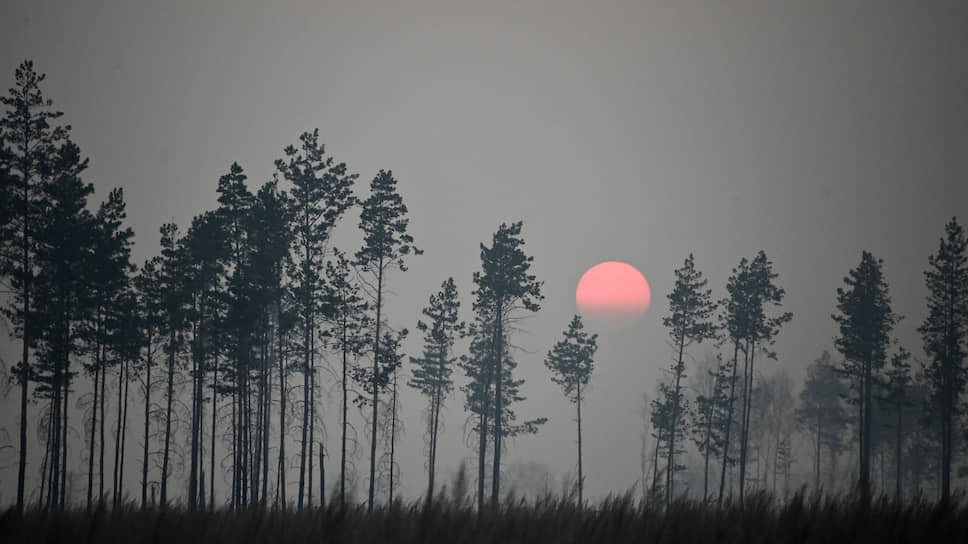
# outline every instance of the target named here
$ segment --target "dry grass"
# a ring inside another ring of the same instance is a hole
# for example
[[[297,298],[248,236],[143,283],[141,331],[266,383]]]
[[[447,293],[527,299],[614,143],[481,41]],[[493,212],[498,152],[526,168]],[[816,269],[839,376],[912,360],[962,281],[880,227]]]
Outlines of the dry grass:
[[[919,500],[901,504],[882,498],[866,504],[855,497],[818,498],[799,493],[781,505],[766,494],[753,494],[742,509],[735,502],[718,509],[715,505],[683,499],[666,509],[633,501],[629,495],[607,498],[603,503],[581,509],[571,502],[550,497],[531,502],[509,498],[499,509],[478,514],[466,501],[448,499],[429,506],[424,502],[380,507],[368,514],[363,506],[341,508],[337,505],[300,511],[255,508],[239,511],[227,510],[192,512],[177,508],[141,510],[130,505],[114,510],[100,508],[93,512],[78,509],[56,514],[32,510],[21,516],[10,510],[0,515],[0,541],[11,544],[25,542],[93,542],[250,543],[317,542],[376,543],[582,543],[597,542],[700,543],[723,542],[765,543],[894,542],[968,542],[968,513],[961,496],[945,505]]]

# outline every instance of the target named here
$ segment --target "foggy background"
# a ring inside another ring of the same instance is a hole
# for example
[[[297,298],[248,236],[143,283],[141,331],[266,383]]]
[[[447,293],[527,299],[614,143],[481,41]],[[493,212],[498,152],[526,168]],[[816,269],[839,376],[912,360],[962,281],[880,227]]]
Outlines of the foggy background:
[[[757,365],[765,373],[786,368],[799,390],[806,365],[833,345],[835,290],[866,248],[883,260],[895,311],[906,316],[894,333],[918,357],[924,358],[917,327],[925,316],[923,271],[948,219],[968,216],[968,6],[962,2],[400,2],[65,2],[5,0],[0,10],[0,89],[12,86],[15,66],[28,57],[48,76],[42,88],[73,129],[73,139],[92,163],[83,178],[95,185],[92,207],[113,187],[123,186],[136,242],[132,260],[139,264],[158,252],[158,227],[172,218],[184,231],[193,216],[216,206],[216,182],[234,160],[244,167],[252,189],[271,177],[273,160],[304,131],[318,127],[327,152],[360,175],[356,192],[362,197],[379,168],[392,169],[409,212],[411,234],[425,255],[408,260],[409,272],[390,274],[386,314],[393,327],[410,327],[405,354],[419,355],[421,336],[412,330],[428,297],[451,275],[462,293],[462,319],[471,320],[471,274],[480,267],[479,248],[503,222],[524,220],[525,252],[534,257],[533,273],[545,282],[542,308],[513,339],[526,401],[517,408],[519,418],[549,417],[539,434],[509,441],[506,465],[539,461],[559,479],[577,466],[574,411],[541,362],[576,310],[573,292],[584,270],[604,260],[626,261],[641,270],[652,286],[653,307],[634,330],[601,332],[594,376],[583,408],[586,497],[593,500],[630,487],[639,476],[641,394],[652,395],[672,355],[662,323],[675,269],[691,251],[718,299],[732,267],[762,248],[773,262],[794,319],[778,335],[778,361]],[[403,496],[414,497],[425,490],[423,398],[401,385],[404,435],[397,447]],[[476,458],[464,439],[463,393],[449,396],[438,456],[438,481],[449,483],[459,460]],[[15,497],[18,390],[3,398],[0,422],[14,447],[0,474],[0,503]],[[335,387],[320,416],[328,431],[327,485],[335,481],[338,426]],[[354,252],[360,245],[357,210],[339,223],[335,246]],[[138,485],[140,431],[131,431],[126,480],[132,495]],[[43,447],[32,427],[27,490],[34,490]],[[7,368],[16,363],[19,343],[2,333],[0,351]],[[80,469],[84,441],[71,439],[72,462]],[[367,459],[361,446],[355,465],[364,485]],[[795,451],[797,473],[809,465],[809,452]],[[173,496],[182,494],[184,473],[172,480]],[[74,382],[79,393],[90,388],[89,377]],[[707,346],[690,351],[700,359]]]

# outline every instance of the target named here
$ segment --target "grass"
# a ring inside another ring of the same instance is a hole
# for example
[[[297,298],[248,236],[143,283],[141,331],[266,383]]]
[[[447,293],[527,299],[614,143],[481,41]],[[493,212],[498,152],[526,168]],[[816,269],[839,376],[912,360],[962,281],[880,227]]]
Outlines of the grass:
[[[142,510],[129,504],[114,510],[102,507],[90,512],[78,508],[57,514],[33,510],[20,515],[11,509],[0,515],[0,541],[7,543],[87,542],[232,543],[342,542],[349,543],[584,543],[597,542],[700,543],[723,542],[765,543],[894,542],[968,542],[968,513],[961,496],[945,504],[916,500],[900,504],[885,498],[866,503],[852,496],[814,498],[800,492],[781,504],[763,492],[749,496],[743,508],[732,502],[721,509],[701,501],[679,500],[667,509],[634,501],[630,495],[610,497],[599,504],[579,509],[575,503],[549,496],[532,502],[509,498],[497,509],[479,513],[467,501],[448,499],[428,505],[424,502],[378,507],[368,514],[364,506],[312,508],[300,511],[258,508],[191,512],[180,508]]]

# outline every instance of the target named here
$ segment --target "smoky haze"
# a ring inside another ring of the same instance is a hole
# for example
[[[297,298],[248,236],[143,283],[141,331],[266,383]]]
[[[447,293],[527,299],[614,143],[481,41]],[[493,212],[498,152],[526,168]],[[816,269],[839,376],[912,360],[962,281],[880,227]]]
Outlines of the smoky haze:
[[[123,187],[136,242],[132,261],[140,263],[158,253],[158,227],[172,219],[184,230],[193,216],[216,207],[216,182],[234,160],[245,168],[252,190],[272,176],[273,162],[302,132],[318,127],[327,152],[360,176],[355,192],[362,197],[379,168],[392,170],[409,211],[411,235],[426,254],[408,260],[409,271],[390,274],[386,316],[393,327],[413,329],[428,298],[451,275],[461,292],[461,318],[471,321],[471,274],[480,268],[479,248],[503,222],[524,220],[525,252],[534,257],[533,273],[544,283],[542,308],[512,337],[526,401],[515,409],[521,418],[549,417],[539,433],[510,441],[506,463],[541,462],[557,480],[576,470],[574,411],[541,361],[574,314],[577,279],[591,266],[607,260],[625,261],[641,270],[652,287],[652,307],[634,329],[601,330],[595,370],[583,409],[586,498],[627,490],[639,479],[642,394],[652,395],[674,355],[662,322],[676,269],[691,252],[718,300],[733,266],[762,248],[774,263],[793,320],[781,330],[775,348],[778,360],[759,365],[765,375],[784,368],[799,387],[807,364],[833,346],[835,291],[865,249],[882,258],[896,312],[905,315],[896,335],[917,357],[925,358],[916,328],[926,316],[923,272],[950,216],[968,217],[968,8],[963,2],[403,2],[62,2],[13,0],[0,8],[0,83],[11,88],[15,66],[28,57],[48,76],[43,89],[73,128],[73,138],[92,162],[84,177],[97,188],[91,202],[100,202],[112,187]],[[423,410],[427,401],[408,388],[400,388],[405,433],[397,447],[404,496],[417,497],[425,488]],[[439,479],[448,482],[461,459],[472,465],[477,451],[466,441],[463,395],[449,396],[437,458]],[[326,384],[320,407],[331,462],[338,450],[337,386]],[[334,245],[351,253],[361,244],[356,210],[338,225]],[[15,450],[19,394],[14,388],[3,400],[2,424]],[[0,496],[5,505],[16,496],[16,458],[5,453]],[[128,447],[127,480],[132,496],[138,481],[139,447]],[[27,486],[36,481],[43,445],[31,439]],[[8,368],[17,360],[19,341],[3,336],[2,357]],[[354,463],[364,491],[367,458],[362,443]],[[419,355],[420,335],[412,332],[403,347],[406,355]],[[76,470],[81,470],[82,440],[70,445]],[[809,474],[808,454],[803,452],[795,470]],[[691,347],[695,360],[712,347]],[[333,482],[336,464],[327,464],[327,482]]]

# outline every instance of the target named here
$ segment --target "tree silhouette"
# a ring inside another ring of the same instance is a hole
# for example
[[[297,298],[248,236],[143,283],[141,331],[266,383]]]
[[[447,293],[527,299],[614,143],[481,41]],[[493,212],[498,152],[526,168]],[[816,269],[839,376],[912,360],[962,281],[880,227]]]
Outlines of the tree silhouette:
[[[865,250],[858,267],[849,271],[849,276],[843,279],[846,286],[837,289],[838,313],[831,316],[839,326],[840,335],[835,338],[835,345],[845,358],[841,371],[851,379],[851,389],[858,395],[850,400],[859,407],[859,430],[860,490],[864,497],[870,497],[872,421],[872,390],[875,373],[884,365],[890,332],[898,318],[891,310],[888,287],[883,277],[881,261]]]
[[[710,458],[721,457],[724,464],[728,462],[724,455],[725,432],[730,422],[726,419],[729,400],[730,378],[730,365],[718,353],[714,359],[707,357],[707,366],[700,369],[705,375],[705,381],[700,377],[700,382],[708,385],[696,392],[695,409],[690,412],[693,440],[698,450],[704,456],[703,498],[707,499],[709,491],[709,472]]]
[[[738,376],[738,354],[749,334],[749,304],[748,285],[750,281],[750,263],[744,256],[737,267],[733,269],[726,286],[729,296],[720,303],[721,312],[720,317],[721,327],[725,332],[724,342],[728,339],[733,345],[733,353],[731,370],[729,378],[729,389],[724,428],[723,462],[721,469],[718,503],[721,508],[724,496],[727,467],[728,466],[730,441],[732,433],[736,395],[736,383]],[[745,392],[741,421],[745,422]],[[745,390],[746,381],[744,376],[743,390]]]
[[[429,324],[418,320],[417,329],[424,333],[423,355],[419,358],[410,357],[413,375],[408,384],[430,399],[427,420],[427,432],[429,439],[428,464],[428,484],[427,499],[429,503],[433,498],[435,469],[440,416],[444,403],[444,399],[453,389],[452,371],[456,359],[453,355],[453,347],[456,339],[464,336],[466,324],[459,321],[458,311],[460,306],[457,289],[453,278],[449,278],[442,283],[440,292],[430,296],[429,305],[422,310],[422,314],[431,320]]]
[[[499,378],[495,381],[494,408],[494,452],[491,503],[496,506],[499,497],[500,485],[500,466],[504,416],[503,404],[505,399],[502,393],[504,370],[502,363],[506,344],[505,325],[515,311],[522,310],[537,312],[540,307],[538,303],[543,297],[541,290],[542,283],[529,273],[533,257],[527,256],[520,247],[525,245],[521,233],[523,223],[519,221],[510,225],[503,223],[493,235],[491,248],[480,244],[482,271],[474,273],[473,279],[478,288],[473,293],[476,297],[474,309],[482,312],[494,320],[492,331],[494,376]]]
[[[51,109],[52,101],[45,98],[39,86],[47,75],[35,72],[32,60],[26,60],[19,65],[15,72],[15,84],[7,96],[0,97],[0,102],[6,107],[0,122],[0,133],[3,137],[5,181],[3,199],[9,207],[4,211],[10,218],[1,224],[3,247],[1,252],[0,274],[8,278],[15,295],[3,311],[13,324],[15,333],[22,341],[22,358],[12,371],[20,386],[20,420],[17,498],[16,509],[22,512],[24,505],[24,489],[27,447],[27,412],[28,384],[32,376],[29,357],[32,340],[31,305],[34,294],[35,256],[38,246],[37,235],[45,204],[43,184],[50,177],[44,172],[56,158],[58,146],[68,137],[70,125],[52,126],[52,122],[62,116],[62,112]]]
[[[886,385],[887,393],[883,399],[895,413],[895,467],[895,500],[901,501],[902,495],[902,483],[903,479],[902,468],[903,453],[902,448],[904,440],[904,423],[903,416],[909,403],[908,399],[911,382],[911,366],[909,362],[911,354],[900,345],[891,359],[891,363],[886,373]]]
[[[741,503],[744,499],[745,479],[750,431],[750,420],[755,371],[754,366],[757,350],[762,351],[768,358],[776,359],[775,353],[769,350],[781,326],[792,319],[792,314],[788,312],[771,317],[767,315],[766,305],[780,307],[786,291],[773,283],[778,276],[772,269],[772,264],[763,251],[759,251],[750,263],[745,283],[739,285],[740,298],[744,303],[741,307],[745,314],[740,320],[742,324],[740,328],[746,334],[743,338],[744,364],[744,390],[745,396],[741,436],[739,493]]]
[[[85,294],[95,229],[95,218],[86,209],[87,199],[94,187],[81,181],[80,176],[88,161],[80,159],[80,149],[72,143],[67,142],[57,148],[55,157],[42,170],[49,181],[45,184],[45,196],[39,222],[35,223],[37,251],[34,255],[35,274],[31,277],[36,290],[30,317],[34,326],[33,346],[37,349],[38,367],[31,372],[38,385],[34,392],[51,400],[52,439],[49,444],[48,507],[64,508],[66,500],[68,405],[71,381],[76,373],[70,369],[72,358],[80,354],[81,333],[78,325],[87,315],[90,300]]]
[[[303,378],[303,419],[300,458],[300,473],[297,503],[302,508],[305,486],[307,460],[312,465],[311,438],[307,436],[309,431],[312,384],[314,365],[317,317],[323,310],[320,299],[323,287],[324,257],[332,228],[345,211],[357,202],[351,191],[358,175],[348,174],[345,163],[336,163],[333,157],[325,155],[325,148],[319,141],[319,130],[301,133],[299,149],[291,144],[284,149],[285,158],[276,160],[275,164],[278,174],[291,183],[291,214],[294,232],[293,251],[293,264],[290,271],[294,301],[302,334]]]
[[[326,263],[326,278],[327,300],[332,309],[331,318],[333,323],[335,344],[334,348],[339,350],[341,361],[341,439],[339,496],[341,505],[345,505],[346,481],[348,414],[348,382],[350,370],[350,358],[356,361],[363,353],[368,341],[366,334],[368,323],[366,317],[367,304],[360,295],[360,286],[352,277],[352,264],[340,250],[334,250],[334,258]]]
[[[597,348],[597,334],[586,334],[580,315],[575,315],[564,332],[564,339],[557,342],[548,353],[545,359],[545,364],[552,372],[552,381],[561,386],[566,397],[577,406],[578,446],[578,504],[583,506],[582,435],[581,431],[582,419],[581,405],[584,397],[583,388],[587,386],[594,368],[593,358]]]
[[[460,388],[465,394],[465,407],[477,421],[469,430],[478,437],[478,479],[477,500],[479,512],[483,512],[486,471],[487,436],[497,433],[497,414],[494,410],[498,380],[502,383],[500,425],[504,435],[510,437],[535,433],[548,419],[543,417],[517,423],[517,414],[510,408],[516,403],[527,400],[518,392],[524,380],[514,380],[514,373],[517,363],[511,356],[510,343],[503,343],[502,370],[500,379],[496,374],[493,327],[496,321],[489,315],[487,306],[478,306],[474,322],[468,333],[471,338],[468,353],[461,356],[460,365],[469,381]],[[506,329],[509,325],[506,320],[503,325]],[[495,440],[492,449],[497,449]],[[507,336],[507,329],[502,335]]]
[[[807,377],[799,396],[799,405],[795,411],[799,425],[814,438],[814,488],[820,490],[822,448],[826,445],[831,452],[839,449],[842,439],[842,434],[847,422],[847,416],[841,400],[846,397],[846,391],[828,352],[824,351],[807,369]]]
[[[955,217],[945,227],[945,235],[941,240],[937,252],[929,257],[929,269],[924,273],[929,292],[928,301],[928,315],[919,330],[923,337],[925,352],[931,356],[929,370],[933,388],[932,395],[940,409],[940,424],[942,499],[949,500],[950,493],[951,464],[954,450],[953,446],[954,426],[960,413],[959,400],[965,386],[966,339],[968,335],[968,240]]]
[[[391,171],[380,170],[371,182],[369,197],[362,202],[360,226],[364,234],[364,243],[354,256],[361,269],[376,276],[375,297],[375,313],[373,343],[373,367],[370,377],[373,381],[370,393],[372,397],[372,407],[369,485],[367,508],[372,510],[374,500],[379,391],[387,385],[382,378],[380,349],[384,283],[386,272],[393,266],[405,272],[404,257],[411,254],[420,255],[423,251],[413,246],[413,238],[406,232],[409,220],[406,216],[407,209],[396,188],[397,181],[393,177]]]
[[[677,430],[677,425],[680,419],[680,406],[682,402],[681,379],[685,377],[684,350],[687,345],[714,338],[716,334],[716,328],[710,320],[717,305],[711,300],[711,290],[705,289],[707,282],[695,267],[694,258],[691,253],[685,260],[683,266],[675,271],[676,281],[673,291],[668,295],[671,315],[663,318],[663,325],[669,328],[669,333],[677,351],[677,358],[672,370],[674,378],[674,384],[671,391],[672,399],[672,409],[668,439],[668,464],[666,490],[666,503],[670,505],[674,492],[674,483],[675,449],[676,437],[682,432]]]

